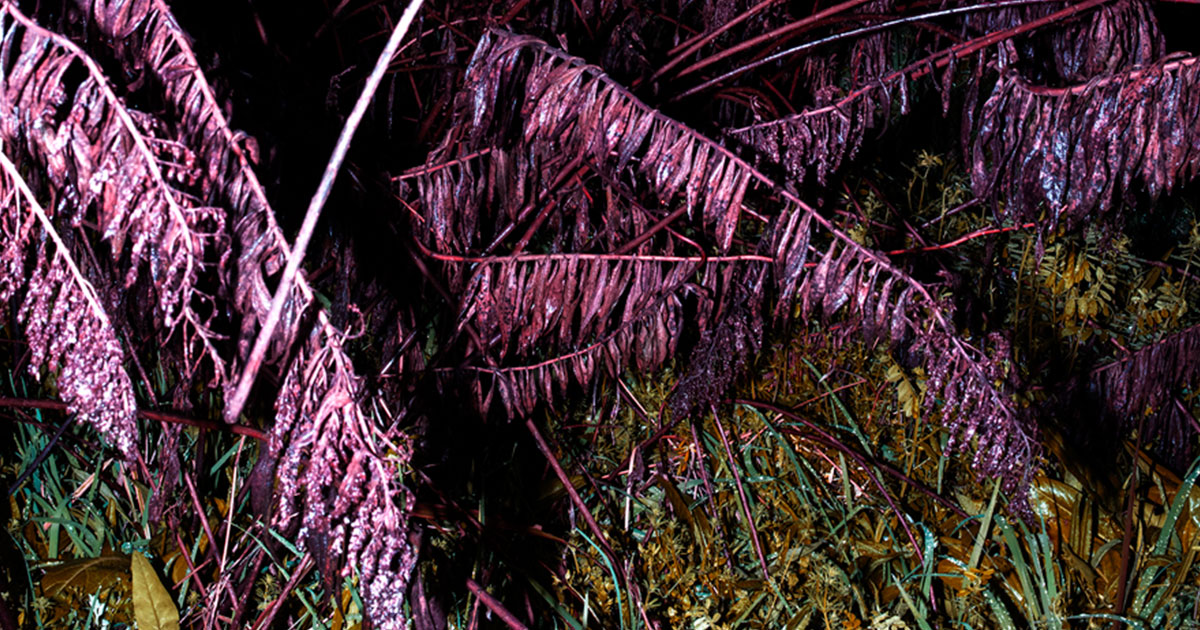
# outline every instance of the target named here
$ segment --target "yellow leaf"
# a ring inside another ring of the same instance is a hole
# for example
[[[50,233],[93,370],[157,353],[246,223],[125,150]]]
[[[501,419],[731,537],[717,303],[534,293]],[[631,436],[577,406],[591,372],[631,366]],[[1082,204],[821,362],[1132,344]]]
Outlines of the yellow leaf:
[[[143,553],[132,553],[133,591],[132,595],[135,619],[140,630],[179,630],[179,618],[178,611],[169,593],[160,580]]]
[[[122,555],[105,555],[100,557],[64,561],[47,570],[41,581],[42,592],[48,597],[55,598],[61,597],[68,598],[72,595],[66,591],[74,591],[81,594],[92,594],[102,590],[114,588],[120,589],[123,581],[128,584],[127,560]]]

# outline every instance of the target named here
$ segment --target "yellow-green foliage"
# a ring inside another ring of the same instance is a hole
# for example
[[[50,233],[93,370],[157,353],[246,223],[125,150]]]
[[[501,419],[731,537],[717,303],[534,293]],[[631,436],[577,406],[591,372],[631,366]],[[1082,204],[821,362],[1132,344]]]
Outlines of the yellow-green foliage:
[[[602,482],[598,493],[579,484],[629,577],[619,580],[588,530],[577,526],[565,555],[568,574],[554,589],[561,609],[600,627],[643,627],[634,602],[675,628],[784,628],[1071,627],[1068,615],[1082,622],[1116,618],[1125,494],[1111,490],[1123,483],[1113,469],[1097,472],[1075,461],[1051,424],[1045,430],[1047,458],[1029,493],[1033,521],[1021,524],[1005,513],[1004,500],[991,509],[993,483],[978,484],[965,459],[944,454],[946,436],[928,399],[923,370],[908,368],[884,348],[868,346],[835,324],[810,324],[773,339],[730,398],[759,401],[793,411],[801,420],[782,416],[763,406],[727,403],[720,408],[720,427],[711,415],[676,420],[658,415],[676,382],[670,370],[604,388],[622,400],[615,415],[585,418],[583,430],[578,420],[559,419],[557,433],[595,447],[583,460],[576,448],[571,463]],[[1136,258],[1126,238],[1106,239],[1098,233],[1041,236],[1025,228],[1004,225],[997,260],[1001,267],[978,293],[1015,333],[1015,357],[1022,370],[1064,350],[1071,359],[1085,341],[1139,346],[1151,336],[1186,325],[1196,285],[1191,273],[1200,244],[1200,230],[1193,224],[1189,242],[1161,263]],[[1200,524],[1198,515],[1171,521],[1162,516],[1173,499],[1195,491],[1141,452],[1141,479],[1152,479],[1157,490],[1137,498],[1139,535],[1128,551],[1135,558],[1149,557],[1156,538],[1175,541],[1175,555],[1163,564],[1135,562],[1124,570],[1136,577],[1133,601],[1162,627],[1179,627],[1184,597],[1195,597],[1195,552],[1183,553]],[[970,197],[959,167],[944,157],[921,152],[901,188],[913,222],[922,222],[942,243],[993,228],[990,208],[961,206]],[[891,210],[878,186],[862,185],[848,202],[865,220],[884,220]],[[638,447],[646,473],[629,484],[630,455]],[[983,241],[965,238],[953,255],[978,256]],[[874,231],[847,218],[843,229],[865,242]],[[665,421],[678,423],[649,449],[643,444]],[[951,500],[956,512],[914,488],[913,482]],[[751,533],[756,533],[769,574],[764,576]],[[730,459],[719,435],[725,429],[735,455]],[[875,465],[879,463],[914,481],[907,482]],[[737,490],[739,479],[747,495],[747,507]],[[904,247],[923,247],[906,235]]]

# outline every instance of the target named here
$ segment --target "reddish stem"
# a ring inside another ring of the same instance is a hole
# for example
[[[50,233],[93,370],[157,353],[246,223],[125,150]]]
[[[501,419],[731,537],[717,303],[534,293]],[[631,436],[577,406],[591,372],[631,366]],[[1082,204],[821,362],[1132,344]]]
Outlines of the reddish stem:
[[[827,17],[856,7],[870,0],[849,0],[746,41],[708,57],[679,72],[677,76],[683,76],[744,50],[764,42],[777,40],[781,37],[815,23]],[[722,28],[703,38],[678,55],[660,70],[652,78],[656,78],[679,63],[686,56],[713,39],[726,29],[736,24],[740,20],[733,20]],[[761,4],[746,12],[743,17],[748,17],[763,6]]]
[[[1075,15],[1112,0],[1087,0],[1078,4],[1071,5],[1057,12],[1029,22],[968,41],[935,53],[881,78],[878,82],[869,84],[851,92],[845,97],[833,104],[780,119],[733,130],[735,134],[746,130],[784,124],[799,117],[812,116],[835,111],[843,111],[857,99],[874,90],[883,89],[901,79],[916,79],[931,73],[934,68],[943,68],[953,60],[963,58],[989,46]],[[687,90],[672,100],[678,100],[728,78],[728,73]]]
[[[242,425],[228,425],[175,414],[138,409],[137,414],[146,419],[160,422],[193,426],[208,430],[221,431],[227,430],[236,435],[243,435],[264,442],[268,439],[267,435],[261,430]],[[67,404],[59,401],[27,399],[0,397],[0,407],[47,409],[63,411],[69,411]]]
[[[503,621],[511,630],[527,630],[527,626],[522,623],[519,619],[504,607],[502,603],[497,600],[493,597],[482,587],[471,578],[467,578],[466,583],[468,588],[489,610]]]
[[[589,529],[599,542],[612,561],[612,565],[620,570],[615,554],[605,535],[588,508],[578,493],[570,479],[532,419],[527,419],[525,423],[528,429],[534,438],[538,448],[546,458],[574,504],[581,513]]]
[[[769,569],[761,544],[740,473],[738,469],[730,443],[715,406],[712,406],[712,412],[716,426],[728,459],[730,470],[734,479],[755,552],[759,560],[764,579],[769,582],[770,578]]]
[[[291,593],[297,586],[301,577],[302,577],[310,570],[313,565],[311,555],[306,553],[302,559],[300,565],[293,571],[292,575],[279,595],[263,613],[258,619],[253,626],[254,630],[269,627],[283,602],[287,601]]]
[[[893,250],[886,253],[889,255],[898,255],[949,249],[971,240],[993,234],[1001,233],[1023,229],[1029,229],[1037,227],[1037,223],[1031,222],[1017,226],[1013,226],[998,228],[992,228],[977,230],[947,243],[916,248]]]

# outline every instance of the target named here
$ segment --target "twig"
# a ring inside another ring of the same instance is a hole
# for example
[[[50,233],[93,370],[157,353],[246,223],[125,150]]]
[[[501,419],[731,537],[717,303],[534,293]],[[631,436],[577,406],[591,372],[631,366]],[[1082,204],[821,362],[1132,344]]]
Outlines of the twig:
[[[180,415],[139,409],[136,414],[146,419],[161,422],[199,427],[203,429],[218,431],[228,431],[236,435],[242,435],[264,442],[269,438],[262,430],[243,425],[223,425],[218,423]],[[68,404],[58,401],[0,397],[0,407],[47,409],[63,411],[68,411]]]
[[[1113,0],[1088,0],[1071,5],[1053,14],[959,44],[930,55],[852,92],[833,104],[776,120],[730,130],[734,133],[786,123],[797,118],[817,115],[842,110],[855,100],[876,89],[883,89],[900,78],[916,79],[931,73],[935,67],[942,68],[949,64],[952,59],[964,58],[984,48],[1102,5]],[[678,99],[703,88],[714,79],[675,97]]]
[[[633,251],[639,246],[687,212],[687,207],[684,205],[667,215],[657,223],[646,230],[640,235],[636,237],[619,248],[614,252],[617,255],[623,255]]]
[[[1069,94],[1074,95],[1083,94],[1098,87],[1117,81],[1134,80],[1150,72],[1169,72],[1196,64],[1200,59],[1194,56],[1188,56],[1164,63],[1157,67],[1153,66],[1133,70],[1126,72],[1115,72],[1105,76],[1098,77],[1083,83],[1061,87],[1054,87],[1037,85],[1021,79],[1016,80],[1016,86],[1026,92],[1040,96],[1061,97]]]
[[[782,58],[823,45],[845,39],[854,38],[919,21],[968,13],[1039,3],[1044,0],[1011,0],[1003,2],[958,7],[900,18],[839,33],[820,39],[804,43],[782,51],[777,52],[731,70],[685,91],[670,100],[674,102],[696,93],[723,81]],[[1070,7],[1055,14],[1070,15],[1110,0],[1092,0],[1092,3],[1082,3],[1078,8]],[[963,56],[995,41],[990,42],[973,49],[970,42],[964,44],[964,51],[955,56]],[[680,77],[699,68],[701,64],[696,64],[679,72]],[[943,55],[945,51],[953,54],[957,46],[935,54],[931,58]],[[895,80],[897,72],[881,81]],[[938,65],[944,65],[946,60],[941,60]],[[987,40],[991,36],[985,36],[982,40]]]
[[[893,500],[880,479],[872,473],[864,458],[858,461],[868,476],[878,488],[904,530],[913,547],[919,563],[924,565],[924,557],[921,546],[918,542],[905,516]],[[803,423],[832,445],[840,444],[839,440],[815,424],[801,417],[773,404],[757,401],[738,399],[732,402],[739,404],[745,404],[769,410],[789,418]],[[855,458],[850,449],[844,445],[839,449]]]
[[[332,189],[333,184],[347,153],[355,132],[371,102],[372,98],[403,38],[421,6],[423,0],[410,0],[369,77],[343,129],[317,189],[309,204],[299,233],[288,257],[287,265],[272,301],[271,306],[233,393],[228,399],[225,414],[226,423],[234,423],[240,415],[280,320],[284,305],[292,291],[295,280],[323,207]]]
[[[571,179],[581,177],[590,167],[584,163],[581,156],[578,156],[568,163],[540,198],[546,197]],[[547,201],[515,245],[512,251],[514,255],[519,254],[525,247],[556,205],[557,199]],[[523,212],[509,225],[514,229],[518,222],[523,220],[527,213]],[[494,241],[493,246],[499,243],[510,230],[506,230]]]
[[[980,229],[965,235],[947,243],[916,248],[895,250],[887,252],[888,255],[898,255],[943,250],[952,248],[974,239],[993,234],[1003,233],[1018,230],[1035,228],[1038,224],[1034,222],[1030,222],[1021,225],[995,228]]]
[[[399,175],[392,177],[391,181],[398,183],[407,179],[411,179],[426,175],[428,175],[446,168],[459,165],[478,157],[490,154],[493,149],[488,147],[478,151],[465,154],[456,158],[434,164],[426,164],[406,170]]]
[[[962,508],[938,494],[926,485],[914,479],[903,472],[889,465],[868,458],[854,449],[839,441],[828,439],[818,435],[813,435],[788,427],[778,427],[780,433],[791,435],[834,449],[845,454],[865,469],[869,467],[874,467],[925,495],[953,513],[960,518],[964,519],[971,518]]]
[[[527,630],[527,626],[520,621],[497,600],[493,597],[482,587],[471,578],[467,578],[466,583],[469,590],[494,614],[507,624],[510,629],[515,630]]]
[[[216,554],[217,542],[203,506],[189,474],[182,475],[188,490],[198,517],[201,523],[203,532],[207,535],[209,541],[208,554],[214,558],[218,558],[218,564],[217,571],[219,576],[225,573],[224,557]],[[228,507],[232,510],[232,504]],[[233,520],[231,516],[228,520]]]
[[[716,509],[717,501],[712,481],[712,476],[709,472],[706,464],[707,458],[702,456],[705,450],[695,421],[689,421],[693,444],[697,451],[696,464],[700,471],[704,489],[707,495],[706,500],[708,504],[714,508],[712,513],[713,519],[713,524],[717,537],[721,542],[727,566],[731,574],[736,572],[727,539],[722,530],[721,519]],[[667,479],[663,474],[663,480]],[[645,444],[650,443],[649,439]]]
[[[306,553],[279,595],[263,613],[252,627],[256,630],[260,628],[264,628],[269,627],[283,602],[287,600],[299,581],[311,568],[313,564],[310,554]]]
[[[532,419],[527,419],[525,423],[528,429],[534,438],[538,448],[546,458],[574,504],[580,511],[590,531],[596,536],[606,552],[613,561],[614,566],[617,566],[615,554],[605,535],[575,488],[569,477],[552,451]]]
[[[518,212],[515,219],[507,224],[496,236],[484,251],[488,253],[492,252],[504,241],[520,222],[525,221],[534,208],[548,200],[550,195],[566,182],[569,177],[580,169],[583,164],[583,155],[574,158],[560,170],[551,184],[523,206]]]
[[[435,260],[446,262],[477,264],[510,263],[515,262],[533,262],[553,260],[582,260],[681,263],[732,263],[753,262],[774,263],[775,259],[769,256],[752,254],[719,256],[705,256],[642,255],[625,253],[597,254],[580,253],[528,254],[485,256],[464,256],[440,253],[430,250],[417,240],[417,245],[423,254]]]
[[[206,588],[198,573],[199,568],[208,562],[206,561],[200,565],[196,565],[190,555],[188,548],[183,540],[179,529],[173,527],[172,532],[179,548],[180,554],[188,568],[187,572],[181,580],[173,585],[173,589],[177,589],[190,578],[194,578],[194,582],[202,599],[208,599],[208,593]]]
[[[624,565],[619,562],[614,550],[590,511],[580,496],[563,468],[532,419],[526,419],[526,426],[533,436],[538,447],[548,461],[573,502],[581,513],[589,529],[597,539],[603,551],[608,557],[620,581],[630,588],[632,586]],[[618,611],[618,615],[624,615],[624,611]]]
[[[856,7],[870,0],[849,0],[809,16],[748,40],[708,57],[680,72],[679,76],[698,70],[739,52],[767,41],[779,41],[782,36],[803,28],[827,17]],[[688,47],[652,76],[652,80],[657,78],[675,66],[685,57],[744,19],[753,15],[769,2],[763,2],[750,9],[736,19],[732,20],[694,43],[695,38],[681,45]]]
[[[1172,334],[1146,344],[1136,350],[1130,351],[1123,347],[1117,346],[1129,354],[1094,368],[1090,373],[1093,378],[1104,372],[1115,368],[1126,362],[1139,359],[1152,351],[1153,348],[1163,345],[1184,335],[1195,334],[1200,335],[1200,324],[1196,324]]]

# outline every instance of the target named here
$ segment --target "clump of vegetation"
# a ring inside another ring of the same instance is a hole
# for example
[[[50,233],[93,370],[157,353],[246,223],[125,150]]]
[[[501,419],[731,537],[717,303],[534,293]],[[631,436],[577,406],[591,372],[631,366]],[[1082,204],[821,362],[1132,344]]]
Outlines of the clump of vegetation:
[[[1195,266],[1200,237],[1193,180],[1200,171],[1200,63],[1175,25],[1195,19],[1195,6],[1147,0],[938,4],[853,0],[828,6],[746,1],[293,2],[284,10],[246,2],[42,2],[0,1],[0,284],[4,300],[1,410],[13,424],[0,463],[9,498],[0,556],[0,627],[125,627],[705,628],[1186,627],[1197,623],[1195,551],[1200,324]]]

